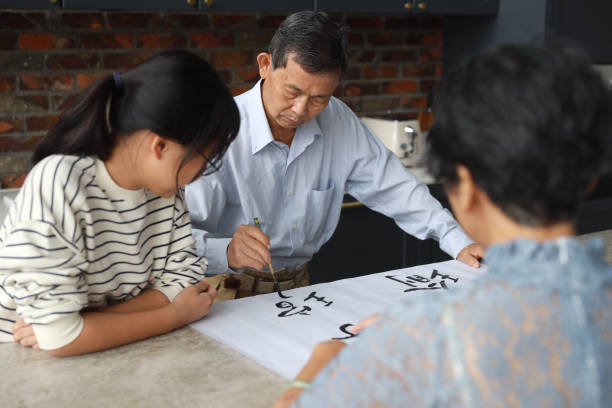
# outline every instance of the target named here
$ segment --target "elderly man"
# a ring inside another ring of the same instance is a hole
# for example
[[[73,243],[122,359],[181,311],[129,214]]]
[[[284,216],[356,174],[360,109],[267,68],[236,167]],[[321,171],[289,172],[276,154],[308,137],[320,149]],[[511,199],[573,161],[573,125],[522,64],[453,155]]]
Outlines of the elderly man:
[[[348,57],[346,39],[342,28],[323,13],[303,11],[288,16],[275,33],[268,51],[257,56],[261,79],[252,89],[235,98],[241,114],[241,130],[224,157],[220,170],[211,176],[203,177],[187,187],[186,193],[198,251],[209,260],[209,272],[244,271],[237,275],[243,295],[273,291],[267,264],[272,263],[282,290],[309,283],[305,265],[332,235],[339,220],[342,200],[346,191],[372,209],[393,218],[403,230],[421,239],[436,238],[443,250],[464,263],[476,267],[483,248],[466,236],[448,211],[442,208],[429,192],[371,132],[346,105],[332,95],[347,67]],[[261,230],[252,224],[256,216],[261,223]]]

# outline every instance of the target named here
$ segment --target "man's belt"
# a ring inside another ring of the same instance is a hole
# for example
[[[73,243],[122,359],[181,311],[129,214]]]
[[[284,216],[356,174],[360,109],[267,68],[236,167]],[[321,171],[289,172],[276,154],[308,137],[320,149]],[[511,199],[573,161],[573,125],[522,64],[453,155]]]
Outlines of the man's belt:
[[[249,268],[245,268],[242,274],[233,274],[232,276],[240,281],[239,289],[261,294],[275,292],[274,285],[272,276],[270,272],[265,272],[254,270]],[[280,290],[287,290],[295,288],[297,283],[303,278],[306,272],[306,265],[298,269],[288,270],[284,268],[283,269],[275,270],[275,275],[277,279]]]

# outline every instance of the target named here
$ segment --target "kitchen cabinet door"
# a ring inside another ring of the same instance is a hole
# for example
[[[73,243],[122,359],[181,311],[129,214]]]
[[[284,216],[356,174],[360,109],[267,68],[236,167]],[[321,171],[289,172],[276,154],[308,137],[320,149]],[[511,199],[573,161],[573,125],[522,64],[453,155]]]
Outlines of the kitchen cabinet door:
[[[106,0],[102,1],[98,0],[63,0],[64,8],[77,9],[85,9],[108,10],[116,9],[123,10],[198,10],[198,0],[149,0],[145,1],[139,0]]]
[[[385,13],[419,14],[476,15],[495,15],[497,11],[499,0],[465,0],[461,1],[453,0],[387,0],[369,1],[359,0],[355,1],[347,0],[320,0],[316,2],[317,10],[329,12],[362,12]]]
[[[0,7],[4,9],[32,9],[61,8],[62,6],[62,0],[0,0]]]
[[[313,258],[308,265],[311,284],[327,282],[395,269],[403,267],[404,232],[397,226],[393,220],[364,206],[360,206],[342,209],[339,223],[332,237]]]
[[[285,0],[268,0],[256,2],[257,1],[243,0],[200,0],[200,10],[205,11],[224,11],[247,12],[290,12],[302,10],[313,10],[313,0],[293,0],[289,1]]]
[[[424,13],[429,14],[460,15],[496,15],[498,10],[499,0],[463,0],[459,1],[455,0],[413,0],[413,9],[416,15]]]

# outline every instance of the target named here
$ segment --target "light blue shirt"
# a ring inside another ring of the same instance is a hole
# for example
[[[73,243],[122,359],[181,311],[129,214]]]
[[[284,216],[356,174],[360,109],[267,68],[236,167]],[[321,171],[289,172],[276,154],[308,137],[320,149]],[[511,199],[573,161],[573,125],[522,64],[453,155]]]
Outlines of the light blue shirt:
[[[209,264],[208,273],[222,273],[228,270],[226,249],[237,227],[242,224],[253,224],[253,218],[258,216],[263,231],[270,237],[272,261],[275,268],[296,268],[305,264],[333,234],[339,220],[343,197],[346,192],[370,208],[394,219],[403,230],[421,239],[433,238],[439,241],[441,249],[454,257],[466,246],[472,242],[460,228],[448,210],[444,209],[430,194],[427,186],[419,182],[343,102],[332,97],[327,107],[311,121],[297,128],[291,147],[274,140],[264,110],[261,94],[261,80],[250,90],[235,98],[241,117],[240,131],[224,157],[221,169],[212,175],[203,177],[186,187],[186,197],[193,224],[193,233],[199,253],[207,257]]]

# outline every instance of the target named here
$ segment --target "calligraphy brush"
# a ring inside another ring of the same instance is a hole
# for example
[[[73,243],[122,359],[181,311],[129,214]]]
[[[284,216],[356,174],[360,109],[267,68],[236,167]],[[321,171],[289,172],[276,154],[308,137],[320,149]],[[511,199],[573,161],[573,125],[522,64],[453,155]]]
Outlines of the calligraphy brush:
[[[268,265],[272,276],[273,280],[274,287],[279,295],[283,297],[282,293],[278,284],[271,261],[270,261]],[[258,229],[262,230],[261,227],[258,217],[255,217],[254,220],[255,225]]]

